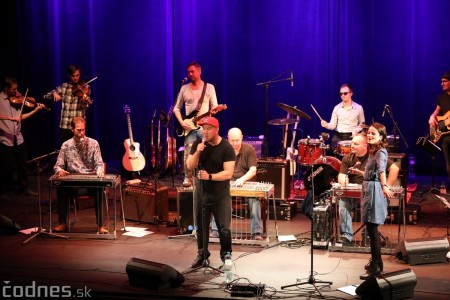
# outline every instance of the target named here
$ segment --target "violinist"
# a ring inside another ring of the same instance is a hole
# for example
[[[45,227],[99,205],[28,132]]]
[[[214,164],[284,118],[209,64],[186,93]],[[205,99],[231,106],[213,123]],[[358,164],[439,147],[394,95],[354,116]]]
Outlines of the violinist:
[[[44,107],[42,104],[35,104],[33,110],[23,114],[23,106],[21,102],[16,103],[19,94],[17,93],[18,84],[16,79],[12,77],[5,77],[2,83],[2,88],[0,94],[0,185],[0,201],[8,201],[9,199],[6,194],[7,188],[12,186],[12,171],[14,162],[17,166],[19,194],[31,196],[37,194],[28,188],[28,181],[26,169],[27,153],[27,149],[25,141],[21,131],[21,121],[22,121],[32,116]]]
[[[90,86],[86,84],[80,79],[81,73],[79,66],[71,65],[68,68],[66,73],[69,78],[69,82],[63,83],[50,92],[43,96],[45,99],[49,99],[55,102],[62,101],[60,124],[60,133],[61,143],[73,137],[73,134],[71,130],[71,121],[73,117],[85,117],[86,109],[92,104],[92,100],[90,97]]]

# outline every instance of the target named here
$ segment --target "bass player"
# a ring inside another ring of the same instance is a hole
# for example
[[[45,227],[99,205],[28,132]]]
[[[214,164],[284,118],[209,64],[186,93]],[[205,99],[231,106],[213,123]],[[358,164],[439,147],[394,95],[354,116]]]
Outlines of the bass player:
[[[448,178],[449,183],[450,181],[450,135],[446,134],[450,132],[449,128],[450,124],[450,71],[446,71],[444,75],[441,78],[441,84],[443,92],[438,95],[436,103],[437,104],[435,109],[429,118],[430,132],[432,136],[438,131],[443,133],[433,142],[438,142],[440,136],[442,141],[442,147],[444,154],[446,162],[446,167]]]
[[[201,78],[201,67],[199,63],[194,61],[187,65],[187,71],[190,83],[182,85],[174,107],[173,112],[182,128],[182,136],[184,136],[184,177],[183,186],[192,186],[192,172],[186,168],[186,163],[192,144],[198,139],[203,139],[203,132],[202,128],[197,126],[191,122],[191,119],[198,115],[204,114],[218,106],[217,96],[213,85],[205,82]],[[186,116],[181,115],[181,110],[184,105]]]

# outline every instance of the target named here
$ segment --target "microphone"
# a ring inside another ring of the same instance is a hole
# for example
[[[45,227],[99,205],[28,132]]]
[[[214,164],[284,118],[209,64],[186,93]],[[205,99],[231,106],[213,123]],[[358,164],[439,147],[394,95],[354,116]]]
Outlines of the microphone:
[[[291,69],[291,78],[290,79],[291,83],[291,87],[294,87],[294,81],[293,72]]]
[[[385,114],[385,113],[387,110],[389,106],[390,105],[385,104],[384,109],[382,115],[383,118]]]
[[[184,77],[181,82],[181,84],[183,84],[189,79],[186,77]]]

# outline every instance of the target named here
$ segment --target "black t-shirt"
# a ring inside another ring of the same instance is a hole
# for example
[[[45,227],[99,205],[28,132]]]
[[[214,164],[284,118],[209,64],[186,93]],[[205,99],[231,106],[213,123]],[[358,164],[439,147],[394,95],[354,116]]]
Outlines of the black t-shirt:
[[[449,110],[450,112],[450,95],[445,91],[438,96],[437,101],[437,105],[439,105],[441,109],[440,114],[441,116],[446,114]]]
[[[242,143],[241,148],[236,158],[236,161],[234,173],[231,180],[235,180],[245,175],[252,166],[257,167],[257,157],[255,149],[253,146],[245,143]],[[252,177],[248,181],[256,180],[256,176]]]
[[[360,157],[357,157],[355,153],[351,153],[343,157],[339,173],[346,174],[348,173],[349,168],[354,166],[358,162],[362,163],[356,168],[363,171],[364,171],[367,161],[368,161],[369,153],[367,152],[364,156]],[[348,174],[349,179],[349,183],[362,184],[363,180],[364,180],[364,176],[357,174]],[[388,171],[393,162],[392,160],[388,159],[387,164],[387,171]]]
[[[210,174],[214,174],[224,170],[223,165],[224,162],[235,161],[236,157],[234,150],[230,143],[224,139],[217,145],[213,146],[207,143],[205,148],[200,155],[198,169],[203,170]],[[201,187],[203,191],[204,200],[210,203],[216,202],[227,197],[230,197],[230,180],[221,181],[207,180],[200,180]],[[193,155],[197,149],[197,145],[203,141],[198,140],[193,143],[190,154]]]

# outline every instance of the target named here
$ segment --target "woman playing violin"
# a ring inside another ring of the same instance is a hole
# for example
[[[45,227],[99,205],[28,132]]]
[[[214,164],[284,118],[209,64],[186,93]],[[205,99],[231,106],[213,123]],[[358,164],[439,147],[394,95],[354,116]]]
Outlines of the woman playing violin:
[[[73,137],[73,134],[71,130],[70,124],[73,117],[85,117],[85,113],[88,107],[92,104],[92,100],[90,97],[90,86],[86,84],[81,80],[80,81],[81,72],[79,67],[75,65],[70,65],[67,70],[67,76],[71,79],[67,82],[63,83],[50,92],[45,95],[44,98],[52,100],[56,102],[61,100],[62,102],[60,124],[61,143]]]
[[[21,121],[22,121],[32,116],[44,107],[38,103],[32,111],[22,114],[22,105],[18,105],[9,100],[10,98],[17,97],[17,93],[18,84],[16,79],[12,77],[8,77],[3,80],[2,88],[0,94],[0,179],[0,200],[9,200],[6,194],[8,186],[12,186],[11,182],[12,178],[12,168],[15,161],[18,169],[18,179],[19,193],[26,195],[31,195],[36,194],[28,189],[28,181],[26,169],[27,153],[27,149],[25,141],[21,131]]]

